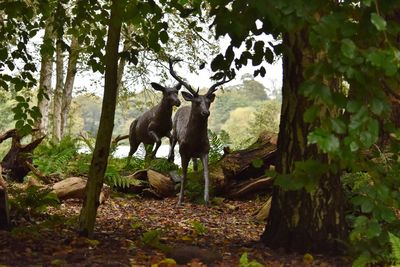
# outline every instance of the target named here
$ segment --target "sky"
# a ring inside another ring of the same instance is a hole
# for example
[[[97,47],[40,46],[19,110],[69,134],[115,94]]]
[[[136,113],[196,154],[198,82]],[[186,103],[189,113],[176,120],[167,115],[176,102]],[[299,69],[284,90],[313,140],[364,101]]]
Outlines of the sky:
[[[209,87],[216,82],[209,79],[213,74],[208,63],[204,69],[198,71],[198,73],[190,73],[183,63],[181,68],[178,66],[174,67],[175,71],[191,85],[195,88],[199,87],[203,88]],[[263,78],[259,75],[254,79],[263,84],[268,89],[280,89],[282,84],[282,61],[280,57],[275,63],[271,64],[264,63],[263,65],[266,70],[266,74]],[[79,73],[78,71],[75,83],[75,87],[80,88],[85,88],[89,91],[99,95],[103,95],[103,87],[104,79],[100,74],[91,72]],[[253,67],[250,62],[248,64],[236,72],[236,78],[228,83],[227,86],[235,85],[241,83],[241,76],[245,74],[251,74],[260,67]],[[230,41],[229,37],[224,37],[219,39],[220,50],[223,54]],[[276,42],[271,36],[265,35],[257,39],[263,40],[266,44],[269,41]],[[155,76],[150,78],[152,82],[160,82],[159,78]],[[238,49],[234,52],[240,52],[244,50],[244,45]],[[170,84],[177,82],[171,78],[171,79]],[[208,61],[211,62],[212,58]]]

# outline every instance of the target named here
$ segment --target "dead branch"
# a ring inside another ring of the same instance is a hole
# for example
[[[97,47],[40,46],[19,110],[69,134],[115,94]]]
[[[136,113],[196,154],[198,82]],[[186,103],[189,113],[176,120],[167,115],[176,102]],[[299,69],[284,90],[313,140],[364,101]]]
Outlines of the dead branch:
[[[39,170],[32,165],[34,164],[32,164],[27,161],[25,161],[25,163],[26,165],[33,174],[42,181],[47,184],[51,183],[51,178],[48,176],[44,174]]]

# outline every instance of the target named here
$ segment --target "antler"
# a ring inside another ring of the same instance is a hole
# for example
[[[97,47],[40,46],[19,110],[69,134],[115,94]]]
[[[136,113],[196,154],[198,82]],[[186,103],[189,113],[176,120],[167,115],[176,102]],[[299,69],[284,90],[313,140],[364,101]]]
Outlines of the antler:
[[[184,81],[177,75],[173,69],[173,62],[182,61],[180,60],[173,60],[169,59],[169,70],[172,77],[173,77],[180,83],[189,91],[194,95],[196,95],[198,94],[198,90],[196,93],[193,89],[189,84]]]
[[[221,81],[216,83],[210,87],[206,95],[209,95],[213,93],[217,90],[217,87],[228,82],[232,80],[233,78],[228,79],[230,80],[226,80],[227,75],[225,73],[223,80]]]

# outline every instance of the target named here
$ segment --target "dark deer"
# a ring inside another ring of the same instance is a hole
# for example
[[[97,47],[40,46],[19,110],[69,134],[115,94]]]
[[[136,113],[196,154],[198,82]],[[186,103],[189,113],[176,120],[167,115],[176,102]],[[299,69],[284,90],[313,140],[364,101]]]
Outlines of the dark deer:
[[[226,80],[226,75],[222,81],[218,82],[209,88],[208,92],[204,95],[199,95],[197,91],[193,90],[191,86],[184,81],[177,75],[173,69],[173,61],[169,61],[170,74],[191,93],[181,92],[184,99],[191,102],[191,106],[182,107],[176,112],[173,123],[173,129],[172,138],[170,139],[171,145],[168,159],[173,162],[174,156],[174,148],[177,141],[179,144],[179,151],[181,158],[181,162],[183,174],[180,191],[179,199],[177,205],[181,205],[184,198],[184,190],[187,174],[187,169],[190,159],[193,159],[195,171],[197,168],[197,158],[201,159],[203,166],[205,184],[204,193],[204,200],[207,205],[209,201],[209,183],[208,160],[208,155],[210,147],[207,128],[208,124],[208,118],[210,114],[209,108],[215,97],[214,93],[219,86],[231,80]]]
[[[151,152],[150,156],[146,153],[145,158],[154,158],[158,149],[160,146],[162,137],[167,137],[171,139],[172,119],[171,120],[173,106],[180,106],[181,103],[178,97],[178,92],[181,87],[181,83],[173,87],[165,87],[155,83],[151,83],[152,87],[156,90],[160,91],[164,94],[160,103],[144,113],[132,122],[129,133],[130,150],[128,156],[128,162],[133,154],[135,153],[140,143],[147,145],[153,145],[156,143],[155,149]]]

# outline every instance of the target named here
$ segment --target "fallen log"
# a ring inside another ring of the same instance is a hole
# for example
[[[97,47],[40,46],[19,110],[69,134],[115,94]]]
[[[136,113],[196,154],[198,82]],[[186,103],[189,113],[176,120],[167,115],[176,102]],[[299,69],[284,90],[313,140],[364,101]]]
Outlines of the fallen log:
[[[60,200],[73,199],[83,199],[84,197],[87,180],[79,177],[71,177],[63,180],[54,184],[50,187],[53,193],[55,193]],[[103,184],[103,188],[100,194],[99,200],[100,204],[104,203],[109,196],[109,190],[108,186],[104,185]]]
[[[231,189],[227,189],[225,195],[229,198],[240,198],[256,193],[266,192],[273,182],[273,178],[271,177],[261,177],[259,178],[246,181],[238,185],[233,185],[232,184]]]
[[[150,170],[147,171],[147,175],[150,186],[152,188],[161,196],[163,197],[167,197],[175,195],[174,184],[171,180],[171,178],[158,172],[154,171],[150,169]]]
[[[171,177],[156,171],[149,169],[140,170],[131,175],[126,177],[129,181],[129,186],[125,188],[118,188],[118,190],[127,193],[140,194],[146,197],[153,197],[159,199],[175,195],[175,189],[174,187],[175,183]]]
[[[265,177],[266,170],[274,167],[276,159],[276,147],[277,135],[272,133],[262,132],[256,142],[249,147],[245,149],[231,152],[229,149],[224,149],[225,153],[221,160],[215,165],[210,168],[210,175],[217,194],[231,198],[238,198],[256,191],[265,190],[266,186],[271,186],[271,181]]]

